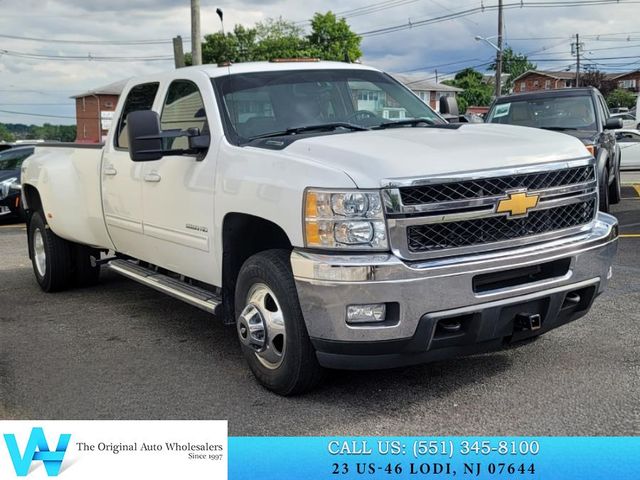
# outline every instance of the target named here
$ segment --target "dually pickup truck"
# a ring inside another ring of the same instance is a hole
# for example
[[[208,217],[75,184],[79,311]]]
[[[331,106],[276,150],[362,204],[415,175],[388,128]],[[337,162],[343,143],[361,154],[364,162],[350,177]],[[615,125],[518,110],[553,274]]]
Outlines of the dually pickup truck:
[[[114,124],[103,147],[41,146],[22,166],[22,195],[28,214],[28,246],[37,282],[46,292],[97,283],[101,266],[205,310],[234,326],[248,365],[264,387],[283,395],[299,394],[317,384],[326,368],[375,370],[494,350],[538,335],[585,315],[610,280],[618,233],[616,218],[598,211],[598,184],[594,159],[581,141],[560,133],[516,126],[481,124],[449,124],[410,91],[388,75],[370,67],[346,63],[290,60],[229,65],[192,67],[130,80],[115,111]]]

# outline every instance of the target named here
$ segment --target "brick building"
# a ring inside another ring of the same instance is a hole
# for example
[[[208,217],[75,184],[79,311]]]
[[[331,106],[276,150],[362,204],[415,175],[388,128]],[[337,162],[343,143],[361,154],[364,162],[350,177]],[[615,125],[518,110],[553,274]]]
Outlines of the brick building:
[[[537,70],[530,70],[515,78],[513,82],[513,93],[529,92],[531,91],[567,88],[575,86],[575,72],[553,72]]]
[[[76,111],[77,127],[76,142],[81,143],[99,143],[103,142],[111,126],[114,111],[116,107],[119,96],[128,80],[122,80],[72,97],[76,102]]]
[[[618,88],[624,89],[629,91],[633,93],[638,96],[640,92],[640,70],[635,70],[635,71],[618,74],[611,76],[611,80],[615,81]]]

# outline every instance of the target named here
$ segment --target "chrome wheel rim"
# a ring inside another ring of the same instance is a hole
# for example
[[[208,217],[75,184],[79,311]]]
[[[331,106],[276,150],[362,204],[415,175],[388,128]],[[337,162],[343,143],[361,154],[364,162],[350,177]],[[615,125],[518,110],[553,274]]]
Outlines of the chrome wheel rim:
[[[38,273],[41,277],[44,277],[46,272],[46,255],[42,233],[41,233],[40,229],[36,229],[34,233],[33,240],[33,249],[35,261],[36,268]]]
[[[254,354],[263,366],[270,369],[276,369],[281,365],[284,358],[286,347],[286,335],[284,314],[276,297],[272,290],[265,284],[254,284],[248,292],[245,307],[238,318],[237,329],[240,340],[242,344],[254,350]]]

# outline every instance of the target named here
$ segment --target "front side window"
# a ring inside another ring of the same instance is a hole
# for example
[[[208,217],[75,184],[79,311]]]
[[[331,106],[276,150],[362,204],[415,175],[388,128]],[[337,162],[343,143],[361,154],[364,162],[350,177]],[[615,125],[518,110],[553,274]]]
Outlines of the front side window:
[[[387,75],[375,70],[333,70],[279,71],[229,75],[215,78],[212,81],[223,104],[223,118],[231,137],[235,137],[238,143],[246,143],[257,137],[285,131],[289,129],[332,123],[347,123],[367,128],[374,128],[392,119],[424,119],[435,124],[446,123],[435,112],[409,90]]]
[[[134,86],[128,93],[119,121],[115,137],[115,146],[124,149],[128,149],[129,142],[126,123],[128,114],[135,111],[146,110],[151,110],[158,90],[159,84],[154,82]]]
[[[187,80],[176,80],[169,86],[161,114],[160,121],[162,130],[182,130],[197,129],[200,134],[208,134],[208,124],[203,100],[199,90],[195,83]],[[165,149],[188,149],[188,137],[181,137],[165,140]]]

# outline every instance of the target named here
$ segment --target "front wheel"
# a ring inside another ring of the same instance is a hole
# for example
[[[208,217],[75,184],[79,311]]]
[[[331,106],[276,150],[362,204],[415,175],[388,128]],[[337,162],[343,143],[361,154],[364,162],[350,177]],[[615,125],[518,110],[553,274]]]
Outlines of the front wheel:
[[[317,361],[314,349],[309,339],[299,302],[289,260],[290,253],[285,250],[269,250],[252,256],[245,262],[240,271],[236,287],[235,300],[237,319],[237,331],[243,353],[252,371],[260,383],[268,389],[285,396],[299,394],[311,389],[322,379],[322,369]]]

